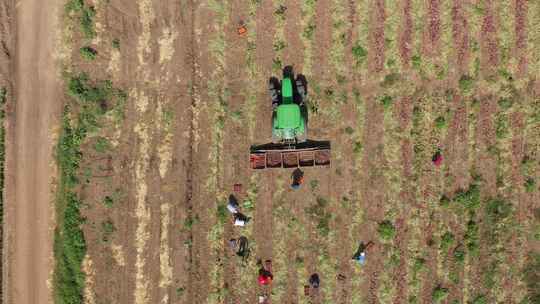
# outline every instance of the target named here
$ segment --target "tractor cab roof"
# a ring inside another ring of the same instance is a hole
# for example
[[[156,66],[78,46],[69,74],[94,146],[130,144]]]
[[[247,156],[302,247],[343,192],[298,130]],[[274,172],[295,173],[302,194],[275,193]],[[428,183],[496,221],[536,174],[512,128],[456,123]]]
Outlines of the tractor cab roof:
[[[291,79],[287,77],[282,80],[282,91],[281,89],[283,101],[284,104],[288,104],[293,103],[293,88]]]
[[[296,104],[283,104],[277,107],[277,129],[294,129],[299,127],[301,118],[300,107]]]

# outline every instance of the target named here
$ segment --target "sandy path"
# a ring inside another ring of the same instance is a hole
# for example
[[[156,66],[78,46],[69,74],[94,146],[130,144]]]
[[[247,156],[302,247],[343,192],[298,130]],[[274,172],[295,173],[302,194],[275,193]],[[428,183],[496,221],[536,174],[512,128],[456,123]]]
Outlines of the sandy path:
[[[53,141],[51,137],[51,128],[57,121],[61,108],[61,93],[54,60],[55,46],[54,46],[57,21],[57,1],[47,1],[46,9],[39,0],[20,1],[16,9],[17,34],[15,71],[16,87],[15,137],[10,150],[13,154],[9,160],[15,163],[7,167],[14,172],[7,172],[13,185],[7,185],[7,201],[10,220],[11,237],[9,265],[11,285],[7,291],[7,303],[25,304],[30,303],[44,303],[51,299],[47,283],[51,266],[50,257],[52,250],[52,236],[50,232],[51,206],[51,180],[53,172]]]

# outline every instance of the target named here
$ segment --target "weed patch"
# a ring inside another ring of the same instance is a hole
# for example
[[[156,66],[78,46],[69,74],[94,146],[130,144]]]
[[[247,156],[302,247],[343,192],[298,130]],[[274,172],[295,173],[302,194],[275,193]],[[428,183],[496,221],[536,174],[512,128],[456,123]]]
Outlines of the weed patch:
[[[61,132],[56,149],[56,158],[59,169],[59,178],[58,191],[56,195],[56,206],[57,224],[54,235],[54,249],[55,265],[53,278],[55,303],[82,303],[84,287],[84,274],[80,268],[86,252],[86,244],[81,226],[85,222],[79,210],[83,204],[77,193],[77,187],[79,183],[79,176],[85,172],[80,167],[83,156],[81,146],[86,139],[89,132],[97,130],[100,125],[100,120],[107,111],[106,103],[111,103],[119,91],[112,89],[112,84],[108,81],[93,83],[85,74],[69,75],[67,93],[77,101],[78,109],[72,109],[69,104],[64,107]],[[113,205],[110,201],[103,203]]]
[[[472,220],[468,220],[466,232],[464,238],[466,245],[467,248],[469,252],[472,256],[477,256],[479,252],[479,230],[478,226],[476,222]]]
[[[524,183],[525,191],[529,193],[534,191],[536,188],[536,182],[534,178],[530,177],[526,179]]]
[[[108,219],[101,223],[102,239],[103,242],[106,243],[110,241],[112,235],[116,230],[116,228],[113,223],[112,220]]]
[[[445,254],[453,244],[455,239],[453,234],[449,231],[448,231],[442,235],[441,238],[440,248]]]
[[[488,303],[487,298],[485,295],[477,295],[471,302],[470,300],[470,304],[486,304]]]
[[[111,149],[111,147],[112,147],[110,143],[106,138],[102,137],[98,137],[96,140],[96,142],[94,144],[94,150],[99,153],[103,153]]]
[[[96,35],[94,24],[95,10],[93,6],[88,5],[82,0],[69,0],[65,5],[66,14],[75,16],[79,22],[80,30],[83,34],[85,38],[90,39],[94,38]]]
[[[366,61],[367,57],[367,50],[361,45],[360,41],[357,41],[354,46],[353,45],[352,51],[356,64],[357,68],[358,67],[364,63]]]
[[[396,233],[395,228],[392,222],[388,220],[387,220],[380,222],[377,231],[381,239],[387,241],[393,239]]]
[[[469,95],[472,91],[474,83],[474,82],[473,78],[468,75],[463,75],[459,80],[459,87],[461,91],[464,95]]]
[[[432,299],[433,303],[439,303],[445,299],[448,295],[449,292],[447,288],[444,288],[440,286],[438,286],[433,290],[432,295]]]
[[[91,61],[95,59],[97,55],[97,51],[91,47],[87,46],[80,48],[80,53],[83,59],[90,61]]]

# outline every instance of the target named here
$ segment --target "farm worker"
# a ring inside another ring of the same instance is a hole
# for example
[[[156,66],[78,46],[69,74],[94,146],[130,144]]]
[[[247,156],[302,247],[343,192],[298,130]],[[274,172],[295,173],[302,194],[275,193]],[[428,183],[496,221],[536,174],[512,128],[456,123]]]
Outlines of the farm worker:
[[[303,182],[304,175],[303,171],[298,168],[296,168],[292,173],[291,178],[292,176],[292,182],[291,187],[296,190],[297,188],[298,190],[300,186]]]
[[[440,148],[435,153],[432,158],[432,162],[433,162],[436,167],[437,165],[437,167],[441,165],[443,159]]]
[[[239,205],[235,197],[231,194],[229,197],[229,200],[227,205],[227,209],[233,214],[235,214],[239,212]]]
[[[365,264],[366,254],[367,250],[374,245],[373,244],[371,241],[366,244],[363,243],[365,242],[361,242],[358,249],[354,255],[353,256],[353,260],[355,260],[361,264]]]
[[[244,36],[247,32],[247,28],[244,22],[242,21],[240,21],[237,28],[237,32],[239,36]]]
[[[236,226],[244,226],[249,222],[250,218],[246,216],[239,212],[235,212],[233,216],[233,224]]]
[[[261,267],[259,271],[258,282],[261,285],[269,285],[272,281],[273,280],[272,267],[271,260],[266,260],[264,266]]]
[[[229,240],[229,246],[232,251],[235,251],[236,255],[244,258],[245,260],[249,255],[250,251],[248,247],[248,240],[246,237],[242,236],[237,239],[233,239],[235,238]]]
[[[315,289],[319,287],[320,281],[319,277],[317,273],[315,273],[311,275],[309,281],[310,286]]]

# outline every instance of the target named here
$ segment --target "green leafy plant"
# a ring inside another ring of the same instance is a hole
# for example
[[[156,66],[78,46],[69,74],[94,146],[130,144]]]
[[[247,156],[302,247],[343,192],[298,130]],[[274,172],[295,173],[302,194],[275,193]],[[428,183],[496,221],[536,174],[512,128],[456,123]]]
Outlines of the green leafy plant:
[[[103,203],[105,207],[110,208],[112,208],[114,205],[114,201],[112,197],[110,196],[105,196],[104,200],[103,198]]]
[[[478,226],[476,222],[472,220],[468,220],[467,227],[464,239],[468,250],[472,256],[477,256],[479,251],[479,233]]]
[[[310,187],[312,191],[314,191],[318,188],[319,184],[319,181],[317,179],[313,179],[311,180],[310,181]]]
[[[463,247],[460,243],[455,249],[453,253],[454,259],[459,263],[463,263],[465,259],[465,252]]]
[[[218,219],[221,224],[225,223],[227,220],[228,215],[227,213],[227,209],[225,205],[226,204],[221,203],[219,204],[218,204],[216,213]],[[191,229],[193,222],[189,222],[189,224],[186,218],[185,226],[186,228]]]
[[[508,120],[506,116],[507,115],[500,114],[496,117],[495,121],[496,137],[499,139],[503,139],[507,137],[509,133]]]
[[[95,59],[97,55],[97,51],[91,47],[87,46],[80,48],[80,53],[83,58],[87,60],[91,61]]]
[[[313,38],[313,35],[315,31],[316,27],[315,23],[312,21],[308,23],[308,24],[304,30],[302,34],[305,39],[310,40]]]
[[[364,63],[367,58],[367,51],[360,43],[360,41],[357,41],[352,48],[352,52],[355,59],[357,65]]]
[[[442,195],[440,199],[440,203],[441,207],[448,207],[450,204],[450,200],[446,195]]]
[[[380,98],[380,101],[383,106],[385,110],[389,109],[392,105],[394,101],[393,97],[388,95],[385,95]]]
[[[459,87],[462,92],[462,93],[467,95],[470,93],[471,93],[474,83],[474,82],[473,78],[468,75],[462,75],[460,79],[459,80]]]
[[[113,223],[112,220],[108,219],[101,223],[102,237],[102,241],[105,242],[109,242],[112,234],[116,231],[116,228]]]
[[[414,259],[413,270],[416,273],[420,271],[425,268],[424,267],[426,262],[427,261],[423,258],[418,258],[418,257]]]
[[[447,297],[449,292],[447,288],[444,288],[440,286],[438,286],[433,290],[432,295],[432,301],[435,303],[439,303]]]
[[[254,202],[250,199],[247,199],[243,201],[243,208],[247,210],[253,210],[255,206]]]
[[[485,295],[478,295],[469,303],[474,304],[486,304],[488,303],[487,298]]]
[[[120,39],[118,38],[114,38],[112,41],[112,47],[115,49],[120,49]]]
[[[385,76],[384,79],[381,84],[381,87],[386,88],[390,87],[397,83],[400,79],[400,75],[397,73],[390,73]]]
[[[102,137],[98,137],[96,140],[96,142],[94,144],[94,150],[99,153],[103,153],[110,150],[112,146],[111,145],[107,138]]]
[[[442,235],[441,238],[440,248],[442,252],[447,252],[453,244],[455,239],[453,234],[449,231],[448,231]]]
[[[444,116],[440,116],[435,119],[435,127],[440,130],[443,129],[445,129],[447,127],[447,123],[445,118]]]
[[[273,46],[275,52],[281,51],[282,50],[286,47],[286,43],[284,41],[280,40],[279,40],[275,42]]]
[[[512,107],[513,103],[512,99],[508,98],[500,98],[498,101],[498,103],[499,107],[503,110],[507,110]]]
[[[381,222],[380,221],[377,231],[379,235],[379,237],[383,240],[390,240],[394,238],[395,234],[396,233],[395,228],[392,222],[388,220],[386,220]]]
[[[363,146],[361,142],[357,141],[355,143],[354,141],[353,148],[353,153],[357,154],[362,152],[363,148]]]
[[[414,69],[420,70],[422,65],[422,60],[420,56],[421,55],[414,54],[411,58],[412,65]]]
[[[525,181],[524,185],[526,193],[527,192],[533,192],[536,188],[536,182],[534,178],[530,177],[528,177]]]
[[[455,194],[454,201],[465,207],[467,210],[472,211],[476,210],[480,205],[480,188],[478,184],[471,184],[466,191],[462,190],[459,191]]]

